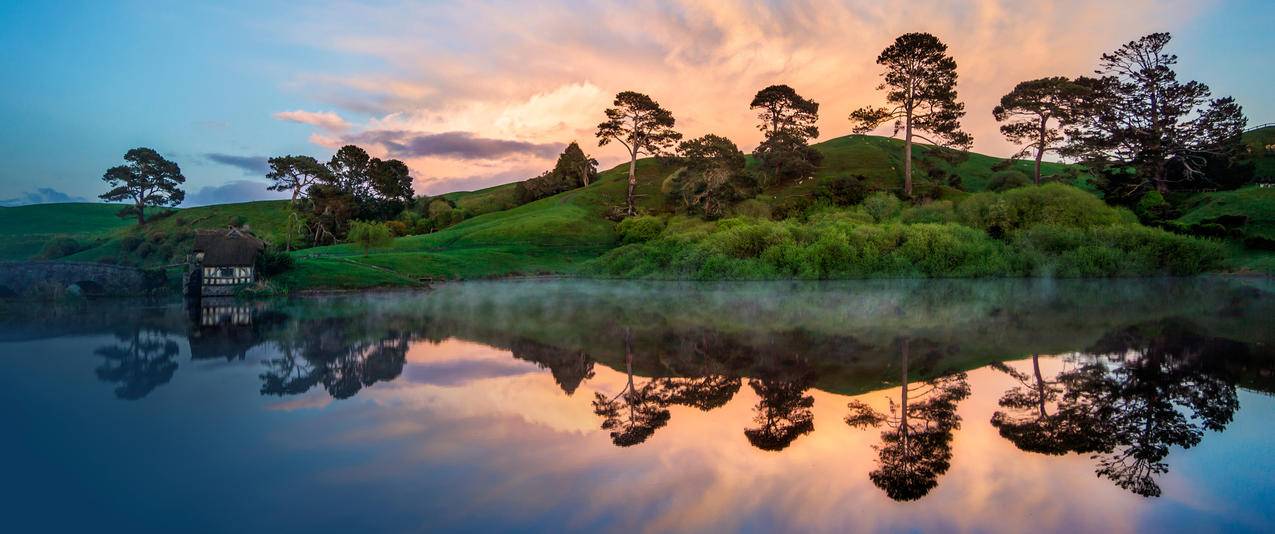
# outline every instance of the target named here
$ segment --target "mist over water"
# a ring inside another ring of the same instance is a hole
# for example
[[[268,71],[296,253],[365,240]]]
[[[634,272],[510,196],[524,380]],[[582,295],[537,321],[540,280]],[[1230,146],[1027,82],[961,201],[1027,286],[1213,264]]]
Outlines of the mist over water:
[[[835,530],[1156,531],[1205,527],[1260,532],[1275,527],[1275,436],[1266,422],[1275,411],[1275,304],[1268,280],[1196,279],[791,282],[715,284],[541,280],[446,284],[427,292],[343,295],[188,307],[179,302],[88,301],[77,304],[8,306],[0,314],[0,424],[12,434],[0,446],[6,461],[5,509],[22,531],[88,529],[170,531],[203,524],[208,530],[293,531],[336,528],[373,531],[456,530]]]

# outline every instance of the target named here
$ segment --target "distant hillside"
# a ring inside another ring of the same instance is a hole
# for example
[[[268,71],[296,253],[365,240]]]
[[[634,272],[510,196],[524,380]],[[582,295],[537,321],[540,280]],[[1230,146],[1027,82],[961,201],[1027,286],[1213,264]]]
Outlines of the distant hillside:
[[[1256,166],[1256,177],[1271,182],[1275,182],[1275,125],[1253,130],[1244,134],[1244,143],[1248,145]]]
[[[14,260],[27,259],[39,254],[46,242],[55,237],[65,236],[88,241],[96,239],[104,239],[113,231],[129,227],[135,224],[134,218],[117,218],[116,213],[121,209],[121,205],[93,203],[58,203],[8,207],[0,207],[0,260]]]

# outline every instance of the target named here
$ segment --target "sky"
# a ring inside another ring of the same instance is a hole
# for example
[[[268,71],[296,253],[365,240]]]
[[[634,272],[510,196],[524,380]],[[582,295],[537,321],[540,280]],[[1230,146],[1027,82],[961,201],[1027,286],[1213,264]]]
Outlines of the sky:
[[[401,159],[409,165],[418,194],[470,190],[532,177],[549,168],[562,148],[574,139],[607,169],[627,159],[622,146],[597,147],[594,130],[617,91],[632,90],[649,94],[674,114],[683,135],[724,134],[748,152],[762,139],[748,101],[766,85],[784,83],[820,103],[820,140],[849,134],[849,112],[864,105],[882,105],[876,57],[898,34],[927,31],[945,41],[958,64],[960,97],[969,113],[963,121],[977,152],[1006,157],[1017,150],[1000,136],[990,110],[1019,81],[1048,76],[1090,74],[1101,54],[1149,32],[1171,31],[1180,77],[1208,83],[1217,96],[1232,95],[1243,105],[1252,125],[1275,121],[1275,76],[1270,51],[1275,49],[1275,3],[1268,0],[930,0],[583,2],[349,2],[345,1],[237,2],[27,2],[0,0],[0,145],[7,163],[0,168],[0,205],[91,200],[107,189],[100,176],[132,147],[149,146],[179,164],[188,180],[185,206],[273,198],[264,177],[267,157],[301,153],[325,160],[342,144],[359,144],[375,156]]]

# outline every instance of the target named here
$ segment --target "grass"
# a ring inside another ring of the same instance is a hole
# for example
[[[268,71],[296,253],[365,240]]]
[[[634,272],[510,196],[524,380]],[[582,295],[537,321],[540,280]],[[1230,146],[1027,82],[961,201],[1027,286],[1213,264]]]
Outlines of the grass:
[[[282,243],[286,235],[288,201],[258,201],[252,202],[225,204],[175,210],[172,214],[151,219],[144,226],[128,225],[110,233],[107,238],[94,246],[65,258],[72,261],[109,261],[145,265],[166,264],[186,254],[180,247],[174,246],[171,254],[160,257],[143,256],[123,247],[129,238],[138,239],[152,239],[158,236],[176,236],[200,229],[225,228],[237,221],[247,222],[255,234],[270,242]]]
[[[56,237],[69,237],[86,242],[105,241],[113,232],[135,226],[135,218],[121,218],[116,215],[122,206],[113,204],[89,203],[59,203],[9,207],[0,207],[0,260],[26,260],[38,255],[46,242]]]
[[[1248,218],[1242,229],[1245,236],[1257,236],[1275,241],[1275,188],[1266,188],[1251,186],[1231,191],[1210,192],[1196,194],[1183,203],[1183,212],[1176,222],[1187,226],[1204,223],[1225,216],[1240,216]]]

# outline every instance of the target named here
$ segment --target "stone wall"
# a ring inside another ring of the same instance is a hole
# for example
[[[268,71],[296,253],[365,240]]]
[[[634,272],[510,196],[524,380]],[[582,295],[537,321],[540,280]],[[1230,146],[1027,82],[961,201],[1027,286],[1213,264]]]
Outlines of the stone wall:
[[[17,297],[30,298],[79,293],[117,296],[141,294],[145,289],[145,277],[143,271],[137,268],[97,263],[57,261],[22,261],[18,262],[0,262],[0,297]]]

